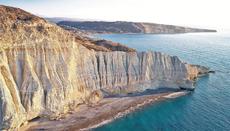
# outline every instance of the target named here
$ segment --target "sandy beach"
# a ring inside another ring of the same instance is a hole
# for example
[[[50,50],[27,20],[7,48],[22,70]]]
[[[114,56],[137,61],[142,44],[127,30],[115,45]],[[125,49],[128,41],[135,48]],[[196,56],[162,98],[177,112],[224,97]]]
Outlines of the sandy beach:
[[[50,120],[43,118],[38,119],[28,123],[28,124],[21,127],[20,130],[49,130],[53,131],[74,130],[88,130],[108,123],[129,113],[141,108],[142,107],[155,102],[167,99],[178,97],[187,94],[187,92],[179,91],[181,92],[171,92],[148,95],[125,97],[104,98],[98,103],[92,106],[85,105],[81,105],[73,111],[68,113],[64,118],[57,120]]]

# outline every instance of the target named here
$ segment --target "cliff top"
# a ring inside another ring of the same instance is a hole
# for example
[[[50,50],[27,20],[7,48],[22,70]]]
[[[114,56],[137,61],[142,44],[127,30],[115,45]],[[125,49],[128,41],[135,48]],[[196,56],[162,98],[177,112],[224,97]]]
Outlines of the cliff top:
[[[0,41],[1,45],[0,46],[0,50],[3,50],[8,48],[12,48],[20,46],[24,46],[24,47],[33,45],[37,45],[55,46],[55,41],[58,42],[62,41],[64,42],[62,43],[67,43],[63,41],[70,38],[70,34],[66,33],[66,31],[62,31],[62,29],[49,23],[44,19],[27,12],[21,9],[17,8],[0,5]]]
[[[96,51],[135,51],[135,50],[127,47],[120,44],[113,44],[113,42],[109,42],[103,41],[108,44],[100,45],[95,41],[88,38],[84,38],[81,34],[76,34],[76,32],[71,32],[71,30],[66,30],[54,24],[48,22],[44,19],[27,12],[21,9],[7,6],[0,5],[0,44],[0,51],[10,48],[36,46],[36,45],[43,46],[51,48],[71,46],[74,42],[82,45],[89,49],[92,49]]]
[[[9,23],[20,22],[18,21],[23,22],[35,22],[41,20],[45,21],[45,20],[39,17],[34,15],[19,8],[10,7],[8,6],[0,5],[0,18],[1,22],[0,24],[6,23],[11,24]]]

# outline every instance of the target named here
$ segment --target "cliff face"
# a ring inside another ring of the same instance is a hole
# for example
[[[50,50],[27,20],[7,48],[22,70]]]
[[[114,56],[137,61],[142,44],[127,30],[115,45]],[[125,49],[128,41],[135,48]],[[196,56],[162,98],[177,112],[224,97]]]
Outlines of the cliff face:
[[[198,66],[194,66],[184,63],[176,57],[172,57],[158,52],[123,52],[119,51],[101,52],[86,48],[80,44],[81,42],[75,40],[75,36],[57,26],[46,22],[45,20],[18,9],[4,6],[0,6],[0,97],[0,129],[13,129],[28,121],[38,117],[47,117],[51,119],[57,119],[61,116],[82,103],[93,103],[102,98],[100,89],[109,89],[134,87],[134,90],[143,90],[147,88],[159,88],[163,87],[193,89],[193,81],[201,72],[204,73],[208,69]]]
[[[156,34],[165,34],[184,33],[204,32],[216,32],[216,30],[202,29],[193,28],[178,26],[169,25],[150,23],[145,23],[125,22],[120,22],[122,21],[113,22],[93,21],[61,21],[57,23],[57,24],[63,27],[67,26],[72,27],[74,27],[81,30],[94,33],[137,33]]]

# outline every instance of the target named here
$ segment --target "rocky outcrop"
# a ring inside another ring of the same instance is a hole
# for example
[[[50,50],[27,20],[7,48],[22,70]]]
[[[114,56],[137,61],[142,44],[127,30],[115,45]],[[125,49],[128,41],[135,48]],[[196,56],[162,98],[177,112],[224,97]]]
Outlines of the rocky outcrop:
[[[169,25],[150,23],[146,23],[128,22],[118,21],[114,22],[94,21],[61,21],[57,23],[59,26],[66,27],[73,27],[87,32],[96,33],[136,33],[155,34],[167,34],[182,33],[186,33],[205,32],[218,32],[215,30],[205,29],[201,29],[185,27],[179,26]]]
[[[75,36],[59,27],[49,23],[38,17],[16,8],[0,6],[0,97],[0,130],[7,129],[13,129],[17,128],[22,124],[30,120],[40,117],[46,117],[50,119],[57,119],[72,109],[83,103],[92,103],[96,102],[103,97],[100,89],[128,88],[132,87],[135,90],[143,90],[147,88],[159,88],[163,87],[193,89],[194,79],[200,74],[204,72],[208,68],[200,68],[200,66],[193,66],[185,63],[175,56],[174,57],[157,52],[126,52],[118,51],[102,52],[88,49],[80,44],[75,40]]]

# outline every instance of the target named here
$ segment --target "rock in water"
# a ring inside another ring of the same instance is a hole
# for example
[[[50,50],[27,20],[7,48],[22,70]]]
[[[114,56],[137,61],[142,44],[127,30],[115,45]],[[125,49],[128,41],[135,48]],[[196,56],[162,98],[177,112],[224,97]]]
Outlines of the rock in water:
[[[183,62],[177,57],[173,57],[157,52],[123,52],[119,51],[103,52],[99,52],[92,50],[86,48],[77,42],[72,34],[53,24],[48,23],[43,19],[26,12],[20,9],[4,6],[0,6],[0,97],[0,124],[1,130],[6,129],[13,129],[18,128],[21,124],[38,117],[47,117],[51,119],[56,119],[61,115],[76,107],[79,103],[93,103],[99,100],[102,96],[99,90],[104,88],[108,88],[112,89],[117,87],[122,88],[134,87],[138,90],[142,90],[148,88],[155,88],[166,87],[192,89],[193,80],[201,73],[209,69],[190,65]]]

